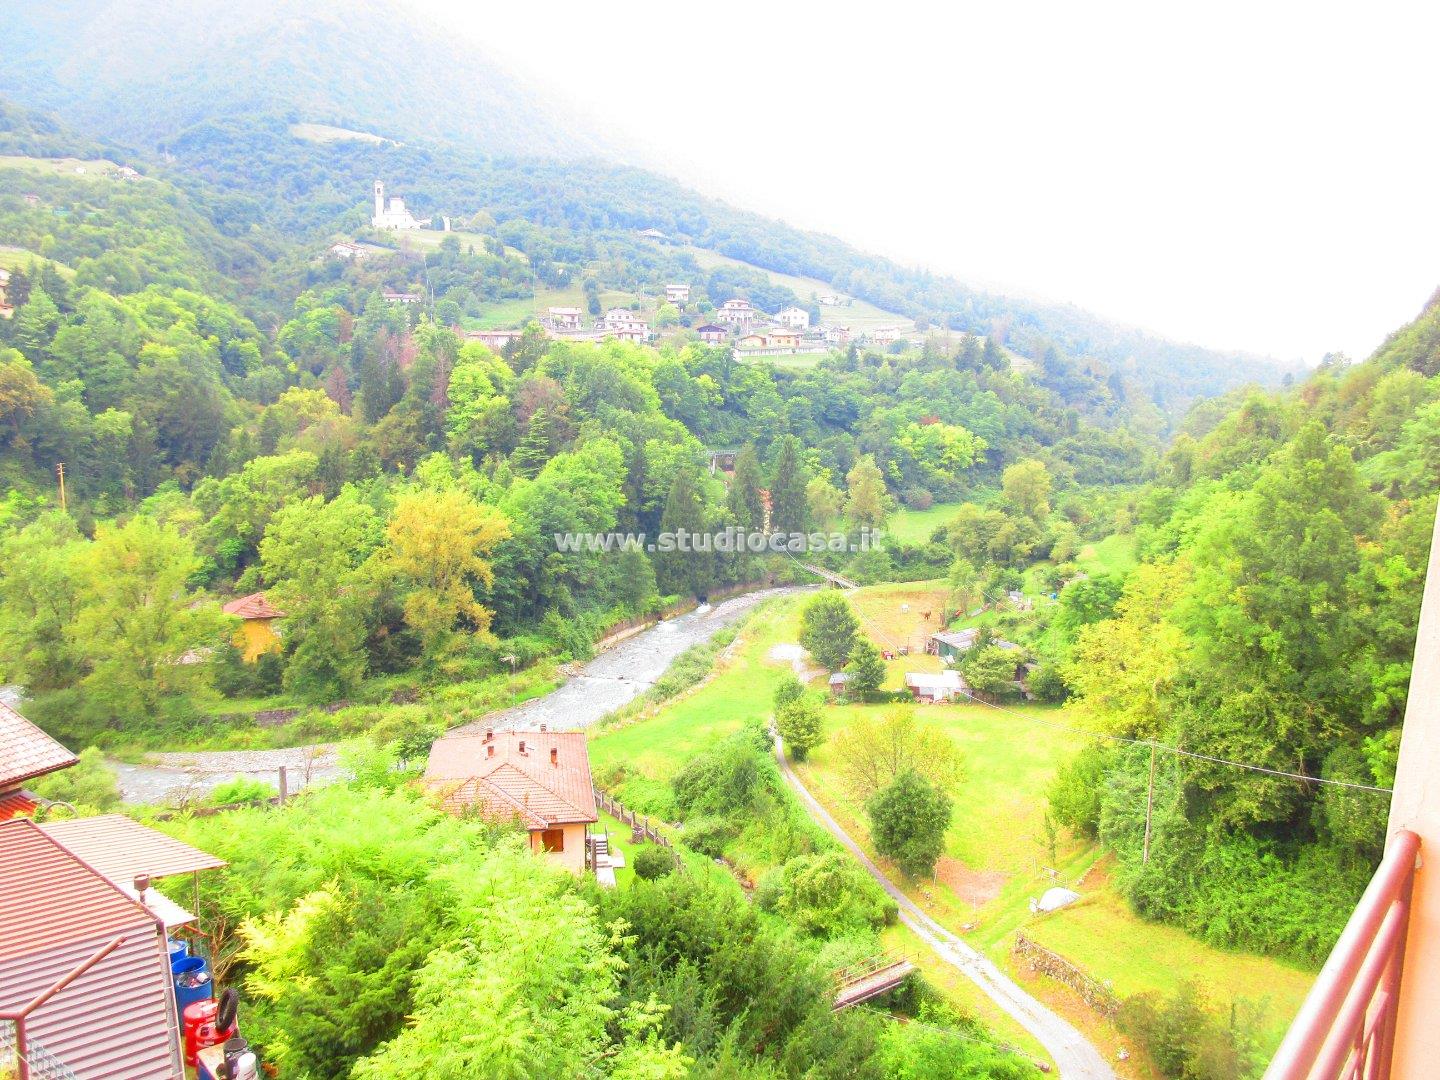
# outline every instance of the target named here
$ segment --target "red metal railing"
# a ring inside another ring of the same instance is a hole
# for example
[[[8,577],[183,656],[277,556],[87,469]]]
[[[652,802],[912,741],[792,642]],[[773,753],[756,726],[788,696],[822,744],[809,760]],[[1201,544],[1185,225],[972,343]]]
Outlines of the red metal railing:
[[[1389,1080],[1412,890],[1420,845],[1417,834],[1401,830],[1392,837],[1384,859],[1342,933],[1265,1074],[1265,1080]]]

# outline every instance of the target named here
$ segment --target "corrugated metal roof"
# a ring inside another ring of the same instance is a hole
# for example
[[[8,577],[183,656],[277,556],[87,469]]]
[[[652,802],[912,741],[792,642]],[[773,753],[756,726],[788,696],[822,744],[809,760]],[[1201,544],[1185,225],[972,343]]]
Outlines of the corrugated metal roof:
[[[0,824],[0,981],[0,1010],[18,1009],[113,942],[121,941],[117,948],[30,1015],[26,1032],[84,1080],[173,1080],[183,1075],[164,932],[148,912],[27,819],[17,819]]]
[[[119,814],[108,814],[94,817],[48,822],[40,826],[46,833],[102,875],[123,885],[130,885],[138,874],[148,874],[153,880],[194,871],[220,868],[228,865],[225,861]]]
[[[18,816],[31,816],[40,804],[30,794],[22,789],[17,789],[0,795],[0,821],[5,821]]]
[[[485,813],[518,814],[532,827],[598,821],[585,732],[505,731],[450,736],[433,743],[425,775],[426,785],[440,792],[447,806],[467,801]]]
[[[5,703],[0,700],[0,788],[10,787],[24,781],[77,763],[77,757]]]

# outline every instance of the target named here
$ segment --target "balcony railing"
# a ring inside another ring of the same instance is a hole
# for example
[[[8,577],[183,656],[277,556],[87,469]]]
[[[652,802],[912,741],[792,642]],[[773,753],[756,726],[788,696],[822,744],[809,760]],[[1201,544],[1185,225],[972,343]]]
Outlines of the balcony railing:
[[[1401,830],[1392,837],[1387,852],[1265,1074],[1265,1080],[1389,1080],[1410,910],[1420,839],[1415,833]]]
[[[78,1080],[76,1074],[33,1039],[28,1040],[23,1050],[19,1044],[20,1036],[15,1021],[0,1019],[0,1075],[8,1075],[6,1071],[16,1076],[28,1076],[30,1080]]]

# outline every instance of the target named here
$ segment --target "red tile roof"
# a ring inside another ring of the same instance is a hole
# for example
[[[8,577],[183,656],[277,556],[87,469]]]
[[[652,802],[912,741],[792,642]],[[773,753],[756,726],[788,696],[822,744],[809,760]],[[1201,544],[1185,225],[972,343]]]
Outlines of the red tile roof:
[[[85,1080],[170,1080],[183,1074],[164,931],[150,913],[29,821],[18,819],[0,824],[0,984],[0,1011],[17,1010],[118,939],[120,945],[33,1012],[26,1023],[28,1036]]]
[[[41,827],[49,836],[103,876],[122,885],[130,885],[138,874],[146,874],[155,879],[195,871],[221,868],[228,864],[224,861],[118,813],[44,823]]]
[[[0,701],[0,788],[8,788],[29,779],[75,764],[77,757],[10,707]]]
[[[31,816],[40,804],[27,792],[22,789],[17,789],[0,795],[0,821],[6,821],[18,816]]]
[[[456,735],[436,741],[432,747],[424,780],[448,808],[474,807],[487,817],[506,818],[517,817],[531,830],[567,823],[590,823],[598,820],[584,732],[552,732],[530,730]]]
[[[271,605],[260,591],[226,603],[222,608],[223,613],[237,616],[243,619],[271,619],[284,617],[285,613]]]

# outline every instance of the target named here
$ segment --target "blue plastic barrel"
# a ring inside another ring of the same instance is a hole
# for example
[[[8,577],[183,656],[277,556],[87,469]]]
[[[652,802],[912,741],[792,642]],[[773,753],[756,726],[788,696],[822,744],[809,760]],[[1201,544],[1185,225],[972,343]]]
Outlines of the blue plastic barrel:
[[[200,1000],[212,997],[212,983],[207,961],[202,957],[187,956],[174,960],[171,964],[177,1007],[182,1013],[186,1006]]]
[[[167,943],[169,951],[169,956],[173,974],[175,962],[188,956],[189,952],[188,944],[182,940],[172,939],[168,939]]]

